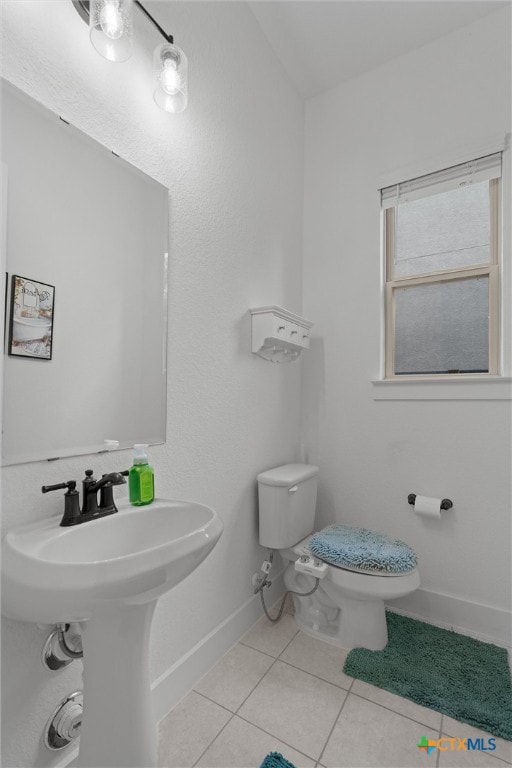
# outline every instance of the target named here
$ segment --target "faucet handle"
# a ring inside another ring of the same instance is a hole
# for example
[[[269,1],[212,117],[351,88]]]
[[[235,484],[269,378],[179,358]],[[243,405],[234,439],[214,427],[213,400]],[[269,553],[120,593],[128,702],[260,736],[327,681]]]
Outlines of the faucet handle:
[[[53,485],[43,486],[41,489],[43,493],[66,488],[67,490],[64,495],[65,505],[64,514],[60,524],[62,526],[67,526],[76,524],[79,520],[80,516],[79,499],[79,494],[76,490],[76,481],[73,480]]]
[[[41,490],[43,494],[44,493],[67,488],[70,491],[74,491],[76,488],[76,481],[67,481],[59,484],[42,486]]]

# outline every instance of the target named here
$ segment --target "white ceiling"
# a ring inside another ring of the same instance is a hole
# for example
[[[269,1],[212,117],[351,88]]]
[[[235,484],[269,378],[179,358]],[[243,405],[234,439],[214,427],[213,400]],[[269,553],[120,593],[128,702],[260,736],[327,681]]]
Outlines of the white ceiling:
[[[251,0],[249,4],[270,43],[302,97],[308,98],[338,85],[343,81],[368,71],[391,59],[415,49],[510,4],[510,0],[499,1],[491,0]]]

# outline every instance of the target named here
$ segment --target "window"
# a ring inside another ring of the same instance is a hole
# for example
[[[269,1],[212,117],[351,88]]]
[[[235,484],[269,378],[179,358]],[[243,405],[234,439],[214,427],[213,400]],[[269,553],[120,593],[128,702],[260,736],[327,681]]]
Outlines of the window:
[[[385,334],[386,378],[409,376],[438,376],[451,377],[470,374],[496,374],[498,370],[498,294],[499,188],[501,173],[501,152],[380,190],[384,215],[384,246],[386,262],[386,327]]]

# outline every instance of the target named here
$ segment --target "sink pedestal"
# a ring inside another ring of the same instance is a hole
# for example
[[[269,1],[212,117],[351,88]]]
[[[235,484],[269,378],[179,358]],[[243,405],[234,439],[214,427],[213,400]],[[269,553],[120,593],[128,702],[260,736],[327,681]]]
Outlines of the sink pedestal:
[[[97,606],[92,618],[82,623],[82,639],[84,655],[84,712],[81,732],[78,765],[82,768],[154,768],[157,764],[157,736],[152,707],[149,670],[149,644],[150,630],[156,599],[146,603],[129,605],[116,601]]]

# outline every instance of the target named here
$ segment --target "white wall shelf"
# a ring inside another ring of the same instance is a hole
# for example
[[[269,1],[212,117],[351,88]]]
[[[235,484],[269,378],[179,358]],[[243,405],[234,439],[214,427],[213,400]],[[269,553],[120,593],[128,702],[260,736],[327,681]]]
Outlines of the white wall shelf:
[[[310,345],[310,333],[313,323],[278,306],[268,306],[250,309],[252,317],[252,352],[271,362],[290,362],[297,359],[304,349],[308,349]]]

